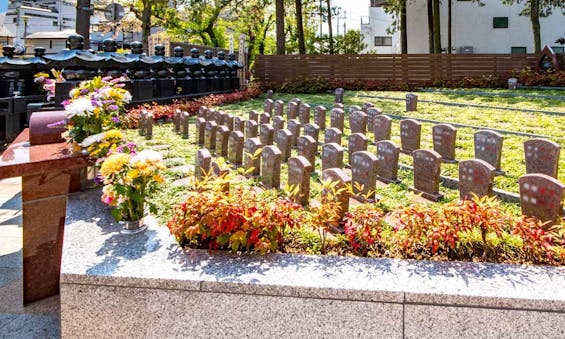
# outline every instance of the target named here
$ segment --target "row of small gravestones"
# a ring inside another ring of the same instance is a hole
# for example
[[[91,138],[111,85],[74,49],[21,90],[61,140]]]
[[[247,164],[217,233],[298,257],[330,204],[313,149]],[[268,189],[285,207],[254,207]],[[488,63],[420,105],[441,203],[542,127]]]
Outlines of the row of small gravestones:
[[[207,148],[198,152],[195,175],[199,177],[209,170],[212,164],[210,150],[214,150],[217,156],[227,157],[229,162],[253,170],[250,175],[261,176],[265,187],[280,188],[280,162],[288,162],[289,168],[288,184],[300,187],[300,203],[308,203],[310,174],[314,169],[320,130],[325,128],[326,110],[323,106],[316,106],[314,115],[315,123],[310,123],[310,106],[295,99],[288,103],[288,127],[284,130],[284,102],[266,99],[263,114],[252,110],[247,121],[227,113],[201,108],[196,123],[197,143]],[[434,151],[419,149],[421,125],[412,119],[401,120],[401,148],[390,141],[390,119],[369,104],[359,107],[353,106],[350,116],[349,157],[352,170],[352,180],[343,171],[343,151],[341,141],[344,125],[343,104],[337,103],[331,113],[331,127],[325,130],[325,138],[321,154],[323,177],[339,181],[340,186],[352,181],[362,185],[362,190],[354,193],[373,199],[377,180],[388,183],[397,181],[398,157],[401,151],[412,154],[414,170],[414,185],[411,189],[422,194],[427,199],[438,200],[443,196],[439,191],[439,182],[441,161],[454,161],[456,129],[444,123],[433,127]],[[561,202],[564,188],[563,184],[550,176],[556,176],[560,145],[545,140],[534,139],[525,142],[526,158],[526,167],[529,174],[519,179],[523,214],[536,216],[543,220],[556,220],[562,210]],[[492,194],[494,175],[500,168],[500,156],[502,149],[502,136],[492,131],[480,131],[475,134],[475,153],[478,159],[464,160],[459,165],[459,186],[461,199],[465,199],[474,194],[481,196]],[[188,113],[176,112],[173,121],[175,131],[188,138]],[[377,144],[377,156],[366,151],[368,139],[365,135],[367,124],[373,125]],[[292,146],[298,149],[299,157],[290,157]],[[263,148],[261,157],[253,157],[257,150]],[[304,126],[304,135],[300,137],[300,130]],[[140,126],[145,124],[143,113]],[[270,125],[273,108],[275,114]],[[342,197],[343,205],[348,198]]]

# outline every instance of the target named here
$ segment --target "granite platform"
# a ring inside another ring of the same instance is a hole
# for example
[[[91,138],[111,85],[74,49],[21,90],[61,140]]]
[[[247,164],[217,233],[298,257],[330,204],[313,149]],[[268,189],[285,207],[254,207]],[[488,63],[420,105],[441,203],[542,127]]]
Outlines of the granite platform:
[[[85,337],[92,338],[113,337],[118,333],[124,337],[179,337],[204,338],[227,337],[309,337],[337,338],[354,337],[389,338],[452,338],[456,337],[527,338],[565,338],[565,267],[530,266],[461,262],[444,262],[282,254],[260,255],[200,250],[182,250],[164,225],[159,225],[153,217],[148,219],[149,228],[143,233],[132,235],[121,234],[119,225],[110,218],[110,209],[99,202],[99,190],[69,194],[64,239],[61,278],[61,337]]]

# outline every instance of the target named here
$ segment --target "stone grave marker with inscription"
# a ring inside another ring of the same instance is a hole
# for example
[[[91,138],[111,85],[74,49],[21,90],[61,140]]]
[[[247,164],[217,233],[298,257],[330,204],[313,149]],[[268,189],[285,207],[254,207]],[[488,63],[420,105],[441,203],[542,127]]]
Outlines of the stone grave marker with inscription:
[[[200,180],[210,173],[210,168],[212,160],[212,157],[208,149],[199,149],[197,152],[195,162],[195,176],[197,180]]]
[[[343,169],[344,163],[343,165],[344,149],[339,144],[335,143],[327,143],[322,146],[321,161],[322,159],[322,171],[331,168],[338,168]]]
[[[228,161],[235,165],[241,165],[243,156],[243,152],[244,136],[242,132],[238,131],[232,131],[229,136],[228,143]]]
[[[377,149],[377,179],[382,182],[387,183],[395,183],[399,182],[398,177],[398,167],[400,148],[390,140],[382,140],[376,143]]]
[[[145,128],[146,130],[145,135],[145,139],[148,140],[152,139],[153,133],[153,129],[154,121],[152,112],[146,112],[145,119]]]
[[[224,178],[230,173],[229,168],[222,168],[219,163],[213,160],[211,163],[211,175],[217,178]],[[230,184],[228,180],[225,180],[221,182],[221,192],[229,192],[229,190]]]
[[[401,150],[402,153],[410,154],[414,151],[420,148],[421,132],[421,125],[418,121],[411,119],[405,119],[400,121]]]
[[[368,109],[374,107],[374,104],[367,102],[366,102],[361,105],[361,110],[366,113],[367,113]]]
[[[227,113],[224,117],[223,125],[227,127],[230,131],[233,131],[234,129],[234,117],[231,113]]]
[[[336,143],[339,145],[341,145],[342,136],[342,132],[338,129],[333,127],[332,128],[326,129],[324,133],[324,143]]]
[[[306,158],[310,163],[315,170],[315,162],[317,150],[317,143],[312,137],[308,136],[300,136],[297,140],[297,148],[298,154]]]
[[[367,114],[359,110],[351,113],[350,112],[349,118],[349,122],[351,133],[360,133],[364,134],[366,133],[367,125]]]
[[[442,161],[448,163],[458,163],[455,159],[456,139],[457,129],[451,125],[447,124],[437,124],[432,127],[433,142],[433,146],[434,150],[442,156]]]
[[[492,196],[493,191],[495,171],[494,167],[485,161],[478,159],[471,159],[467,160],[464,160],[459,163],[459,187],[460,199],[463,200],[472,199],[474,194],[479,197],[488,196]]]
[[[216,134],[216,148],[215,150],[216,156],[220,156],[223,157],[227,156],[228,152],[228,144],[230,132],[230,130],[225,126],[222,125],[217,127]]]
[[[260,127],[260,140],[263,145],[272,145],[274,140],[274,135],[275,131],[273,127],[269,124],[262,124]]]
[[[198,117],[205,118],[207,117],[207,110],[208,110],[206,106],[201,106],[198,111]]]
[[[206,120],[209,121],[215,121],[216,113],[217,112],[213,109],[209,108],[206,112]]]
[[[340,209],[338,213],[341,222],[349,210],[349,200],[351,196],[351,193],[348,188],[351,184],[352,180],[342,169],[338,168],[330,168],[322,171],[322,180],[325,181],[335,182],[334,190],[340,192],[335,195],[335,201],[339,203]],[[335,192],[325,191],[327,190],[322,190],[321,194],[322,200],[327,199],[329,193],[332,197]]]
[[[146,120],[147,115],[145,110],[140,113],[138,123],[138,133],[140,136],[144,136],[146,133]]]
[[[337,109],[345,110],[345,107],[343,103],[333,103],[335,104],[331,107],[334,109],[338,108]]]
[[[273,92],[272,90],[268,90],[266,93],[266,95],[268,99],[272,99],[273,97]]]
[[[434,151],[430,150],[419,149],[412,152],[414,173],[414,186],[409,189],[417,193],[421,193],[422,197],[434,201],[439,201],[444,196],[439,191],[439,185],[441,165],[441,155]]]
[[[526,174],[537,173],[545,174],[554,178],[557,178],[560,152],[560,145],[552,141],[539,138],[531,139],[524,142]]]
[[[339,129],[342,133],[344,129],[344,111],[341,109],[332,109],[331,113],[330,114],[330,127]]]
[[[297,140],[301,133],[302,124],[296,119],[292,119],[287,122],[287,128],[292,134],[292,147],[296,146],[296,144]]]
[[[281,152],[281,159],[283,162],[287,162],[291,154],[292,144],[292,133],[287,129],[282,129],[275,132],[275,142],[277,146]]]
[[[250,120],[254,121],[258,123],[259,121],[259,112],[255,110],[251,110],[249,113],[249,117],[248,120]]]
[[[215,147],[216,139],[217,123],[214,121],[208,121],[206,122],[205,131],[205,140],[204,144],[206,148],[210,150],[214,150],[216,146]]]
[[[417,108],[418,96],[412,93],[408,93],[407,95],[406,93],[406,111],[408,112],[413,111],[417,111]]]
[[[370,127],[374,126],[375,117],[382,114],[382,111],[379,109],[375,107],[368,107],[366,111],[367,117],[367,126],[370,126],[367,128],[372,128]]]
[[[264,101],[264,112],[271,114],[272,114],[273,106],[274,106],[274,102],[273,100],[269,98]]]
[[[264,113],[266,112],[262,113],[261,113],[259,117],[259,124],[269,124],[271,119],[271,115],[268,113]]]
[[[287,106],[288,106],[287,111],[287,120],[289,120],[296,119],[298,115],[298,107],[299,107],[297,103],[293,101],[290,101]]]
[[[273,128],[276,130],[284,129],[285,127],[285,121],[283,117],[278,115],[273,118]]]
[[[334,93],[335,96],[334,101],[336,103],[343,103],[344,95],[344,89],[342,88],[337,88]]]
[[[357,105],[353,105],[349,107],[349,113],[352,113],[356,111],[363,111],[361,106]]]
[[[304,125],[310,122],[310,114],[311,106],[305,103],[301,103],[299,107],[299,121],[300,121],[302,125]]]
[[[353,154],[351,164],[353,192],[357,199],[363,200],[374,201],[375,199],[377,164],[377,157],[373,154],[367,151],[360,151]]]
[[[189,117],[190,117],[188,112],[182,112],[180,122],[182,122],[182,138],[185,139],[189,139]]]
[[[196,133],[197,138],[196,143],[199,145],[204,145],[205,137],[205,132],[206,120],[200,117],[196,119],[196,127],[197,135]]]
[[[236,116],[235,118],[234,116],[233,131],[239,131],[243,133],[244,133],[245,129],[245,124],[246,120],[245,120],[240,117]]]
[[[304,206],[308,204],[309,200],[310,188],[310,176],[313,169],[312,165],[305,157],[301,156],[296,156],[288,159],[288,179],[287,184],[292,187],[298,187],[298,191],[292,198],[293,201],[300,204]]]
[[[173,131],[177,133],[179,133],[181,129],[182,121],[182,117],[183,119],[182,112],[179,110],[181,109],[177,109],[174,114],[173,117]]]
[[[391,140],[391,133],[392,119],[385,115],[378,115],[374,117],[373,124],[373,130],[374,134],[375,142],[378,142],[384,140]]]
[[[268,188],[280,189],[280,182],[281,160],[281,152],[276,145],[274,146],[264,146],[262,151],[261,158],[261,181],[264,186]]]
[[[563,202],[565,185],[556,179],[545,174],[532,173],[534,174],[527,174],[519,178],[521,211],[523,215],[532,216],[544,222],[549,222],[543,226],[547,230],[555,224],[563,214]]]
[[[258,176],[260,173],[260,169],[261,155],[256,153],[263,147],[259,139],[255,137],[245,140],[244,145],[244,160],[243,162],[245,171],[247,176]]]
[[[304,125],[304,135],[312,137],[316,142],[317,144],[319,141],[319,137],[320,129],[317,124],[310,123],[306,123],[308,124]]]
[[[248,139],[254,138],[257,137],[258,133],[258,125],[256,121],[254,120],[247,120],[245,123],[245,138]]]
[[[315,107],[314,112],[314,123],[319,126],[320,130],[325,130],[326,125],[327,111],[325,107],[320,105]]]
[[[483,160],[492,165],[495,169],[497,175],[505,174],[501,169],[501,158],[503,142],[503,136],[497,132],[486,130],[482,130],[474,133],[474,150],[475,158]]]
[[[348,158],[350,166],[353,154],[360,151],[366,151],[367,149],[368,143],[368,139],[364,134],[360,133],[353,133],[349,135],[348,140]]]
[[[284,116],[284,103],[282,100],[278,100],[274,102],[274,115],[277,116]]]
[[[225,118],[227,114],[223,111],[218,111],[216,114],[216,118],[215,120],[218,125],[223,125],[225,120]]]

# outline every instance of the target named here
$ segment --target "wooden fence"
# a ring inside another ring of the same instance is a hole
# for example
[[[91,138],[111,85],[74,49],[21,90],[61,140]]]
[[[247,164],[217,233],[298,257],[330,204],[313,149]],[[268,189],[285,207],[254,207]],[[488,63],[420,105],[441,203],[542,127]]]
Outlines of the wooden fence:
[[[476,77],[492,75],[499,75],[504,76],[514,70],[518,70],[528,67],[535,68],[539,57],[534,54],[444,54],[437,55],[431,54],[373,54],[371,55],[265,55],[257,56],[254,69],[254,74],[257,79],[267,84],[279,84],[284,82],[315,78],[330,80],[370,80],[413,83],[441,80],[456,80],[466,77]],[[565,67],[565,55],[561,53],[560,57],[561,69]]]

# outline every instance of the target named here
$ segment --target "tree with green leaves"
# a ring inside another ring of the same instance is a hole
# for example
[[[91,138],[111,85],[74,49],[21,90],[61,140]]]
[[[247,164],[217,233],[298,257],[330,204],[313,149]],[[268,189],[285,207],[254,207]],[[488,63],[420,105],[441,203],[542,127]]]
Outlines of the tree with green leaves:
[[[540,30],[541,32],[540,18],[550,16],[555,8],[560,8],[565,10],[565,0],[502,0],[502,3],[509,5],[520,3],[524,3],[524,7],[520,15],[529,17],[532,25],[534,52],[537,53],[541,52],[541,37]]]
[[[281,55],[285,55],[285,11],[284,0],[275,0],[275,4],[276,10],[275,8],[276,18],[276,43],[277,47],[276,50],[276,54]]]
[[[152,24],[154,18],[161,22],[167,22],[172,23],[177,21],[176,16],[176,6],[178,5],[178,1],[174,1],[173,7],[169,6],[170,1],[166,0],[136,0],[132,1],[124,1],[124,4],[129,7],[130,12],[134,13],[135,17],[141,22],[143,49],[148,52],[148,38],[151,33]]]
[[[404,54],[408,53],[407,25],[406,18],[406,12],[407,0],[389,0],[384,8],[385,13],[391,15],[393,19],[391,26],[387,31],[390,35],[400,30],[401,40],[401,53]]]

